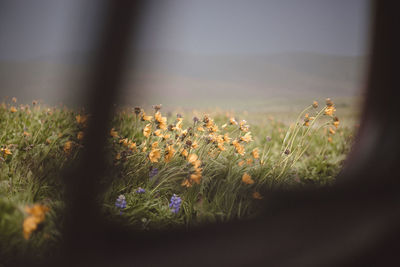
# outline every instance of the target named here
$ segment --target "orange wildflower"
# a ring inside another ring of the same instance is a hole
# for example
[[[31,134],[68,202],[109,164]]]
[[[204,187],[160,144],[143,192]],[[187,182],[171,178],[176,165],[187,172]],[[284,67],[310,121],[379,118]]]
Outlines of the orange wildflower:
[[[49,210],[49,209],[46,205],[35,204],[32,208],[28,207],[25,207],[25,211],[30,215],[24,219],[23,226],[23,234],[25,239],[29,239],[29,238],[33,231],[35,231],[40,223],[44,221],[45,217],[45,215]]]
[[[253,154],[251,155],[255,158],[253,159],[258,159],[259,157],[259,152],[258,148],[254,148],[251,153]]]
[[[245,135],[240,138],[240,140],[245,142],[247,143],[251,141],[253,141],[251,134],[251,132],[247,132]]]
[[[110,130],[110,134],[113,138],[117,138],[118,136],[118,132],[113,129],[115,128],[113,128]]]
[[[158,160],[159,160],[161,156],[160,149],[155,149],[153,148],[149,154],[149,158],[152,163],[158,162]]]
[[[172,145],[167,145],[166,150],[165,158],[165,162],[168,162],[166,163],[170,162],[170,161],[174,155],[175,154],[175,150]]]
[[[78,140],[82,140],[84,137],[84,132],[83,131],[79,131],[77,135],[77,138]]]
[[[64,145],[63,149],[65,153],[69,154],[72,148],[72,143],[71,141],[67,141]]]
[[[261,194],[258,192],[254,192],[252,195],[254,199],[258,199],[259,200],[263,199],[263,195],[262,197]]]
[[[242,177],[242,182],[244,182],[246,184],[253,184],[254,182],[254,181],[249,174],[245,173],[244,173]]]
[[[87,120],[87,115],[81,115],[79,114],[75,117],[78,124],[86,124]]]
[[[149,137],[151,132],[151,124],[147,124],[143,130],[143,134],[145,137]]]

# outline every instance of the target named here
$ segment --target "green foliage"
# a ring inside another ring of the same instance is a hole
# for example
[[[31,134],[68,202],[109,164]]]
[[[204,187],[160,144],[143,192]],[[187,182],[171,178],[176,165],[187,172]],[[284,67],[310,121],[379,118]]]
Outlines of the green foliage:
[[[104,216],[138,230],[160,230],[175,227],[191,227],[203,224],[249,218],[257,214],[261,201],[253,194],[275,189],[289,189],[298,186],[319,186],[332,184],[351,146],[353,127],[334,127],[332,117],[324,115],[324,107],[318,110],[309,106],[293,122],[264,114],[233,114],[220,111],[211,114],[215,121],[208,125],[199,114],[200,122],[193,122],[191,113],[184,114],[182,129],[159,129],[159,137],[155,133],[161,122],[141,120],[141,115],[127,109],[120,110],[113,119],[114,137],[110,136],[108,145],[109,163],[107,176],[102,178],[104,182],[111,181],[108,189],[99,199],[102,204]],[[62,178],[64,169],[74,163],[84,145],[84,139],[80,138],[78,132],[83,133],[86,127],[85,114],[81,111],[58,107],[49,108],[39,105],[18,107],[12,103],[3,103],[0,107],[0,175],[0,256],[14,256],[29,252],[43,258],[53,250],[61,239],[60,235],[64,212]],[[50,208],[45,219],[26,241],[23,237],[23,222],[27,215],[24,208],[40,202]],[[169,207],[170,198],[174,193],[182,198],[182,205],[178,214],[173,213]],[[249,119],[252,141],[239,141],[246,135],[246,128],[240,129],[238,117]],[[126,197],[126,208],[119,210],[114,203],[120,194]],[[181,153],[183,149],[198,156],[198,166]],[[177,127],[179,119],[169,114],[166,126]],[[176,150],[170,160],[164,160],[168,144]],[[160,156],[151,162],[151,151],[159,148]],[[255,183],[244,183],[241,178],[246,172]],[[151,136],[144,136],[143,130],[149,123],[151,127]],[[233,140],[244,147],[245,154],[241,155]],[[311,119],[308,126],[304,125],[307,111]],[[259,158],[250,153],[258,147]],[[218,125],[218,131],[213,134],[212,125]],[[229,123],[234,116],[239,124]],[[190,175],[201,174],[197,181]],[[147,115],[155,116],[155,111],[148,111]],[[145,193],[137,193],[138,188],[143,188]],[[225,134],[232,140],[222,140]],[[186,180],[188,187],[182,185]],[[198,127],[203,127],[205,131],[201,131]],[[13,105],[17,108],[11,111]]]

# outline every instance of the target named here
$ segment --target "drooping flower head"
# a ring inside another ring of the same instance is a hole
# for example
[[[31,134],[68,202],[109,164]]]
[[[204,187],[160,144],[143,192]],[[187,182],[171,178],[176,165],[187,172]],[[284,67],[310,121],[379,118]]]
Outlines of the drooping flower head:
[[[169,207],[170,207],[172,212],[176,214],[179,212],[181,205],[182,201],[180,197],[175,194],[173,194],[172,198],[171,196]]]

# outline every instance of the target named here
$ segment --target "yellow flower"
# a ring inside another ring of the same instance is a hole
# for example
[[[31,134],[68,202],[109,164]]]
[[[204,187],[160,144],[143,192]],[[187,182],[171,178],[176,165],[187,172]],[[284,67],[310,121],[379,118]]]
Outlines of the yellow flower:
[[[329,133],[331,134],[335,134],[335,131],[331,128],[329,128]]]
[[[160,149],[155,149],[153,148],[149,154],[149,158],[152,163],[158,162],[158,158],[159,160],[161,156]]]
[[[151,124],[147,124],[143,130],[143,134],[145,137],[149,137],[151,132]]]
[[[334,120],[333,125],[336,127],[334,128],[338,128],[339,124],[339,118],[335,116],[333,119]]]
[[[158,127],[163,130],[166,130],[167,128],[167,119],[166,117],[162,117],[161,113],[158,110],[155,114],[155,119],[158,123]]]
[[[79,131],[77,135],[77,138],[78,140],[82,140],[84,137],[84,132],[83,131]]]
[[[110,134],[113,138],[117,138],[118,136],[118,132],[113,129],[115,128],[113,128],[110,130]]]
[[[12,155],[12,153],[10,149],[8,148],[0,148],[0,150],[3,154],[4,158],[5,157],[8,155]]]
[[[17,112],[17,109],[13,106],[10,107],[10,112],[14,113]]]
[[[196,172],[190,175],[190,177],[191,181],[196,182],[194,183],[200,184],[200,179],[201,181],[202,176],[201,172],[197,172],[196,170]]]
[[[160,129],[158,129],[154,131],[154,135],[156,135],[158,137],[163,137],[162,133]]]
[[[28,217],[24,219],[23,224],[23,235],[26,240],[29,239],[30,236],[33,231],[35,231],[39,222],[36,217],[32,216],[28,216]]]
[[[254,181],[249,174],[245,173],[244,173],[242,177],[242,182],[244,182],[246,184],[253,184],[254,182]]]
[[[244,120],[243,119],[240,123],[240,130],[244,132],[248,132],[249,130],[249,126],[245,124],[248,123]]]
[[[313,101],[313,105],[312,103],[313,108],[318,108],[318,102],[317,101]]]
[[[170,161],[174,155],[175,154],[175,150],[172,145],[167,145],[166,150],[165,158],[165,162],[168,162],[166,163],[170,162]]]
[[[237,125],[238,124],[236,120],[232,117],[229,119],[229,123],[232,125]]]
[[[195,160],[197,161],[192,162],[193,165],[196,170],[200,171],[203,169],[200,168],[201,164],[201,161],[199,160]]]
[[[188,179],[186,179],[182,182],[181,186],[187,187],[191,187],[192,185],[191,181]]]
[[[328,139],[328,142],[332,143],[332,138],[330,137],[328,137],[327,141]]]
[[[254,192],[252,195],[254,199],[258,199],[259,200],[263,199],[263,195],[262,197],[261,194],[258,192]]]
[[[192,144],[192,148],[194,149],[198,148],[198,145],[196,141],[195,140]]]
[[[32,232],[36,230],[39,223],[40,224],[45,219],[45,215],[49,210],[48,206],[37,204],[35,204],[32,208],[28,207],[29,206],[25,207],[25,211],[30,215],[24,219],[23,226],[23,234],[25,239],[29,239],[30,236]]]
[[[144,121],[151,121],[153,117],[151,116],[146,115],[146,114],[143,110],[142,115],[142,116],[141,120]]]
[[[193,164],[198,158],[199,157],[195,154],[190,154],[187,158],[188,162]]]
[[[16,97],[12,97],[12,102],[15,103],[17,102],[17,98]]]
[[[310,118],[309,119],[309,114],[307,114],[309,113],[305,114],[304,120],[304,124],[302,125],[306,126],[309,126]]]
[[[119,142],[121,145],[121,143],[126,147],[127,147],[129,143],[127,138],[123,139],[122,138]]]
[[[325,107],[325,111],[324,114],[329,116],[333,116],[333,113],[337,110],[333,107],[335,106],[329,106]]]
[[[243,156],[245,154],[245,150],[243,146],[236,140],[235,139],[232,143],[234,146],[237,152],[238,153]]]
[[[241,166],[245,164],[245,162],[246,161],[242,160],[238,163],[238,166]]]
[[[81,115],[79,114],[75,117],[78,124],[86,124],[87,120],[87,115]]]
[[[224,124],[220,127],[223,129],[225,129],[227,126],[227,124]]]
[[[250,165],[252,164],[253,160],[252,158],[248,158],[246,161],[247,164]]]
[[[184,148],[181,152],[182,155],[186,157],[188,156],[188,151],[185,149]]]
[[[224,147],[223,143],[218,142],[217,146],[221,151],[225,151],[225,147]]]
[[[72,146],[72,142],[71,141],[67,141],[64,145],[63,149],[65,153],[69,154],[71,150]]]
[[[200,126],[196,128],[198,129],[196,130],[203,132],[204,132],[204,128]]]
[[[156,121],[161,122],[162,120],[162,116],[160,112],[158,110],[155,114],[155,116],[154,116]]]
[[[151,145],[152,149],[156,149],[158,146],[158,142],[157,141],[155,142]]]
[[[252,140],[251,132],[247,132],[245,135],[240,138],[240,140],[245,142],[247,143],[254,140]]]
[[[258,148],[254,148],[252,151],[252,156],[255,158],[253,159],[258,159],[259,157],[259,153]]]
[[[231,139],[228,134],[229,133],[225,133],[223,137],[223,140],[228,143],[229,141],[230,143]]]
[[[130,142],[129,146],[129,150],[130,148],[131,150],[136,151],[136,143],[134,142]]]

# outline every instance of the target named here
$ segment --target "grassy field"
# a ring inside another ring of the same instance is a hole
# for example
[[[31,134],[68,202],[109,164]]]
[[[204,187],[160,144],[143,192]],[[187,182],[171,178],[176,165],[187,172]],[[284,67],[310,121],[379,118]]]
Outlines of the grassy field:
[[[186,109],[168,112],[157,106],[144,110],[140,108],[121,108],[114,117],[108,141],[109,157],[108,176],[100,179],[113,179],[110,188],[101,198],[104,215],[141,230],[164,229],[171,227],[193,227],[200,224],[250,218],[257,215],[265,189],[286,189],[305,186],[328,186],[333,183],[351,146],[356,120],[353,110],[346,105],[334,104],[330,101],[317,104],[310,100],[309,106],[289,112],[257,111],[230,111],[222,110],[193,111]],[[62,183],[62,171],[71,166],[85,147],[85,130],[91,114],[62,107],[48,107],[42,104],[18,105],[16,98],[0,103],[0,259],[12,258],[25,253],[35,254],[38,260],[55,250],[62,240],[61,231],[64,210]]]

